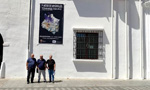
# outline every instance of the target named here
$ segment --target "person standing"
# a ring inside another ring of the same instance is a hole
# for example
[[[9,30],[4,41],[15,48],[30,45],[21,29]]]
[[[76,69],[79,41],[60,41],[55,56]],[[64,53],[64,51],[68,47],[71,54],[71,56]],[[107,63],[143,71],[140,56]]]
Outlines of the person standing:
[[[30,80],[30,76],[32,73],[31,79],[31,83],[33,83],[34,79],[35,70],[36,64],[36,59],[34,58],[34,54],[31,54],[31,57],[27,60],[26,64],[26,68],[28,72],[27,77],[27,83],[28,85],[30,83],[29,78]]]
[[[37,60],[37,64],[38,72],[38,83],[40,83],[41,73],[42,73],[44,80],[45,83],[46,81],[46,77],[45,72],[46,68],[47,68],[45,59],[43,59],[43,55],[40,55],[40,59]]]
[[[0,32],[0,67],[1,69],[1,64],[3,60],[3,42],[4,44],[3,38]]]
[[[48,68],[49,78],[49,82],[51,82],[51,80],[54,84],[54,77],[55,69],[56,65],[54,60],[52,59],[52,55],[50,55],[48,61],[47,59]]]

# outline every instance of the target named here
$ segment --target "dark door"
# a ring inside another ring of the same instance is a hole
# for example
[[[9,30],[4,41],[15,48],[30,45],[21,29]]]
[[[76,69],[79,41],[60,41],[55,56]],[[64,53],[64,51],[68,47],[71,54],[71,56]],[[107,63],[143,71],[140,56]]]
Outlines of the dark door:
[[[1,65],[3,58],[3,42],[4,44],[3,38],[0,32],[0,67],[1,69]]]

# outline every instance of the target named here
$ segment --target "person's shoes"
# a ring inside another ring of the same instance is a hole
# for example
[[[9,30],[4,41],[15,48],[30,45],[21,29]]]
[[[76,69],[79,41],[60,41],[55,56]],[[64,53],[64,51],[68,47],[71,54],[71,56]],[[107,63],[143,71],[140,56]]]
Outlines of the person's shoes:
[[[54,83],[54,82],[55,81],[51,82]]]
[[[33,81],[30,83],[35,83]]]
[[[48,82],[51,83],[51,81]]]
[[[46,83],[46,81],[43,82]]]
[[[37,82],[40,83],[40,81]]]
[[[26,83],[29,84],[29,82]]]

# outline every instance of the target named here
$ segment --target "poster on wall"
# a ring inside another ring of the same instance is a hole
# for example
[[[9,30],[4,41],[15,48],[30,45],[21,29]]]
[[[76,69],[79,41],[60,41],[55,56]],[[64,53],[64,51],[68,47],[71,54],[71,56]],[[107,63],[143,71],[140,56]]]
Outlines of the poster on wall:
[[[64,11],[64,5],[62,4],[40,4],[40,18],[39,33],[39,43],[42,44],[42,43],[45,44],[43,43],[52,44],[63,44],[63,23],[64,17],[63,19]]]

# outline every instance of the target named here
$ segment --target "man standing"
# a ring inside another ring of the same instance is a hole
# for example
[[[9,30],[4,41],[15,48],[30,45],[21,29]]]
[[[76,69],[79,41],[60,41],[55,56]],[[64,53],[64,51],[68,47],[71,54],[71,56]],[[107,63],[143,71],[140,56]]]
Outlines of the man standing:
[[[35,70],[36,64],[36,59],[34,58],[34,54],[31,54],[31,57],[27,60],[26,64],[26,68],[28,71],[27,80],[27,84],[29,84],[30,74],[32,74],[31,79],[31,83],[33,83],[34,79]]]
[[[1,65],[3,58],[3,43],[4,43],[1,33],[0,34],[0,67],[1,69]]]
[[[37,60],[37,64],[38,72],[38,83],[40,83],[41,73],[42,73],[44,80],[45,83],[46,81],[46,77],[45,72],[46,68],[47,68],[45,59],[43,59],[43,55],[40,55],[40,59]]]
[[[49,78],[49,82],[51,82],[51,80],[54,84],[54,77],[55,69],[56,65],[54,60],[52,59],[52,55],[50,55],[48,61],[47,59],[48,68]],[[52,77],[52,81],[51,79]]]

